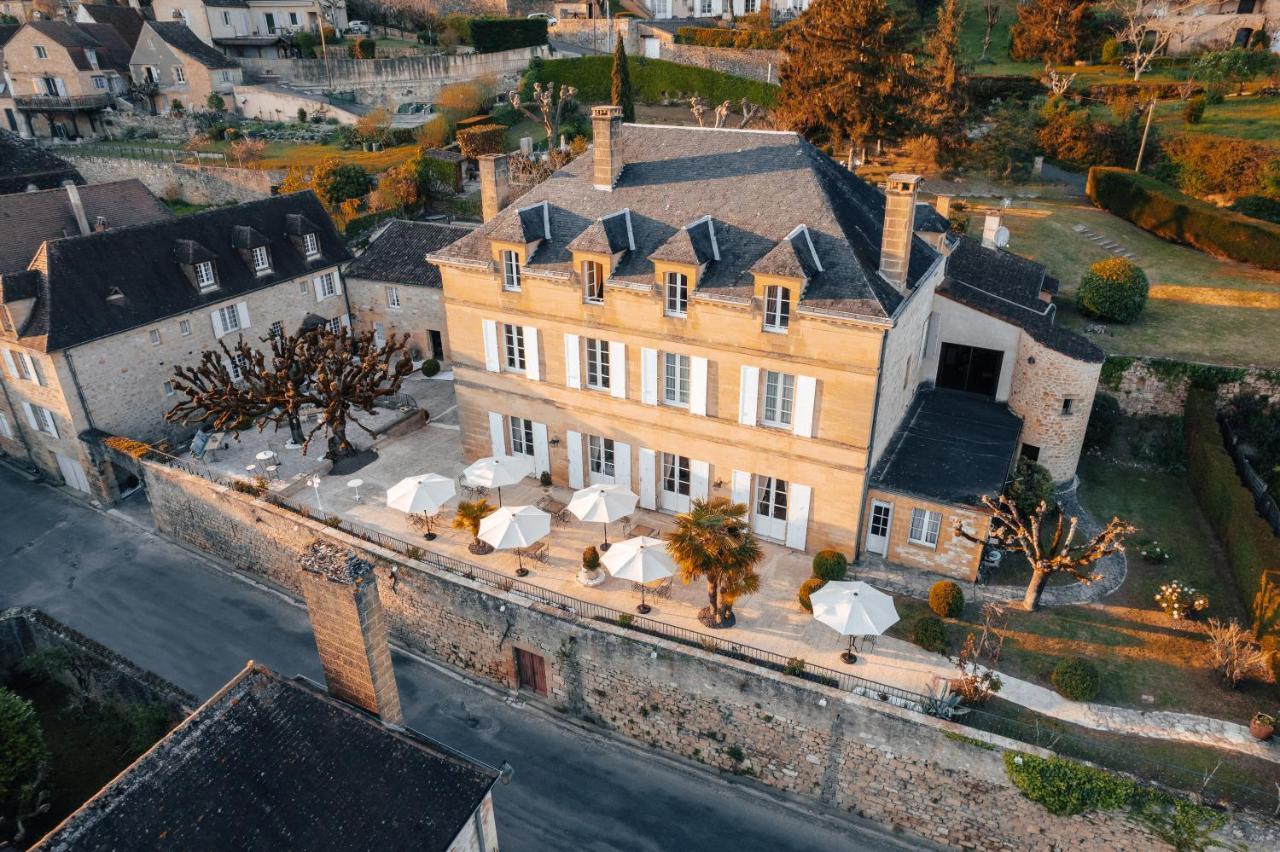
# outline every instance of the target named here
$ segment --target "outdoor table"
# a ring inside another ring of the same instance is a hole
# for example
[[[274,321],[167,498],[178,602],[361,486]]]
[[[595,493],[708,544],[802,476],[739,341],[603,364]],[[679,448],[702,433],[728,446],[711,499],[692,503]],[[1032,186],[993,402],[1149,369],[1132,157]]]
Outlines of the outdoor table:
[[[633,537],[656,537],[654,528],[644,525],[637,525],[631,529],[630,535]]]
[[[359,491],[360,486],[364,484],[362,479],[351,479],[346,484],[347,487],[353,489],[355,494],[354,500],[357,504],[361,502]]]

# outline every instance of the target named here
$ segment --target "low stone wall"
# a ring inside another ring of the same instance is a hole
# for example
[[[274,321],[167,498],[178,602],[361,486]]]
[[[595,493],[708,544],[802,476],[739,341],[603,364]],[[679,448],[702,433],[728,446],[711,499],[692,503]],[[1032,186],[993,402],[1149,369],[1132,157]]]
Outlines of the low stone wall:
[[[609,53],[613,48],[610,39],[610,21],[606,19],[566,19],[559,21],[549,32],[549,38],[554,41],[584,48],[588,51],[603,53]],[[632,19],[619,18],[612,20],[612,28],[615,34],[624,40],[624,46],[629,55],[635,57],[642,56],[639,33],[639,22]]]
[[[188,117],[173,115],[154,115],[116,111],[104,116],[104,123],[109,129],[109,137],[117,139],[122,138],[126,129],[131,129],[136,132],[155,133],[157,138],[169,141],[188,141],[196,132],[195,122]],[[192,105],[200,109],[204,108],[204,104]],[[139,144],[146,144],[142,139]]]
[[[188,165],[149,160],[88,155],[59,151],[60,155],[73,163],[89,183],[100,183],[132,178],[138,179],[157,196],[168,197],[173,194],[193,204],[224,204],[250,201],[271,196],[273,187],[283,180],[283,172],[276,170],[262,170]]]
[[[776,84],[783,53],[775,50],[756,50],[732,48],[719,48],[663,42],[660,48],[660,58],[681,64],[705,68],[740,77]]]
[[[1205,367],[1151,359],[1123,359],[1112,357],[1104,367],[1099,390],[1116,398],[1125,414],[1137,415],[1182,416],[1187,394],[1192,384],[1192,372]],[[1234,379],[1219,384],[1216,395],[1220,406],[1241,392],[1251,392],[1280,399],[1280,370],[1265,370],[1245,368],[1227,368],[1226,378]]]
[[[882,703],[604,623],[577,620],[551,607],[420,564],[278,507],[156,463],[145,462],[145,476],[159,531],[210,553],[299,594],[299,553],[317,537],[339,542],[375,564],[385,612],[397,639],[450,665],[514,688],[516,648],[545,658],[548,701],[557,708],[645,744],[734,773],[749,774],[770,785],[951,846],[989,850],[1059,849],[1064,845],[1115,850],[1141,850],[1165,848],[1140,827],[1115,813],[1059,818],[1022,796],[1006,778],[1001,753],[1007,747],[1040,754],[1036,749]]]
[[[327,69],[324,60],[272,59],[240,59],[246,78],[262,82],[283,82],[304,87],[331,88],[338,90],[375,88],[420,83],[441,83],[490,76],[501,76],[522,71],[533,57],[547,55],[546,47],[535,47],[484,54],[422,55],[370,60],[344,59],[330,59]]]
[[[268,121],[290,122],[296,119],[299,108],[304,109],[310,116],[320,111],[344,125],[354,125],[359,119],[359,115],[340,106],[328,103],[319,96],[314,96],[301,92],[285,91],[274,87],[257,85],[239,85],[234,87],[233,94],[236,110],[241,116]]]

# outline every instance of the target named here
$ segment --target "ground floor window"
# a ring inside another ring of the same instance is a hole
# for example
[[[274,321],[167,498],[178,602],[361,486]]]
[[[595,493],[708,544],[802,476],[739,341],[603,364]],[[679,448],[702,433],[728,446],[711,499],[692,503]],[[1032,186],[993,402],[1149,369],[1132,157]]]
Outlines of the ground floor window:
[[[534,455],[533,426],[533,420],[513,416],[509,418],[511,434],[511,449],[513,455]]]
[[[911,543],[929,547],[936,547],[938,540],[942,514],[918,508],[913,508],[908,538]]]
[[[615,446],[613,440],[599,436],[591,435],[588,439],[588,453],[589,469],[592,475],[612,478],[615,474]]]

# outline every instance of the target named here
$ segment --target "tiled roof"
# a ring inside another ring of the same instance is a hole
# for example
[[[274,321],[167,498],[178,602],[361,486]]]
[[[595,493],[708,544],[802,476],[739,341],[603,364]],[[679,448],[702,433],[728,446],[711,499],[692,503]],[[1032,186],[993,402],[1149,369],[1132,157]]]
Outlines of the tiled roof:
[[[346,266],[345,273],[347,277],[398,284],[441,287],[440,270],[425,260],[427,254],[437,251],[469,233],[471,229],[461,226],[447,224],[393,220],[359,257]]]
[[[41,20],[30,22],[26,25],[66,50],[76,68],[83,71],[94,70],[85,51],[90,48],[95,51],[100,69],[117,71],[122,74],[127,74],[132,50],[118,31],[112,25],[99,23],[83,24],[59,20]]]
[[[110,25],[115,29],[130,48],[136,47],[142,27],[146,20],[139,10],[127,5],[108,5],[101,3],[84,4],[80,7],[97,23]]]
[[[21,139],[17,134],[0,129],[0,195],[24,192],[31,183],[39,189],[51,189],[58,186],[65,180],[71,180],[78,184],[84,184],[84,179],[70,163],[38,147],[33,143]]]
[[[390,729],[374,717],[333,698],[301,679],[287,679],[252,663],[231,682],[43,839],[41,848],[54,852],[143,848],[202,850],[364,849],[444,851],[466,825],[497,779],[497,771],[450,751],[410,729]]]
[[[44,241],[80,235],[79,228],[65,187],[43,191],[0,196],[0,251],[0,275],[26,269]],[[98,217],[105,218],[107,228],[131,226],[174,219],[166,206],[135,179],[109,183],[80,186],[78,190],[90,228],[94,228]]]
[[[0,49],[18,32],[22,24],[0,24]]]
[[[239,63],[199,39],[184,23],[177,21],[151,21],[146,24],[167,44],[208,69],[226,69],[240,67]]]

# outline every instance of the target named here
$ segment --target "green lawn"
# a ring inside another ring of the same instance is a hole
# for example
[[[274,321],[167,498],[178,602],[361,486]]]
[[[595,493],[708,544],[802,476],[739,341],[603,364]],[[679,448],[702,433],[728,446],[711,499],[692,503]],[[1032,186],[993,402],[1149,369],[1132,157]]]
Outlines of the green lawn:
[[[1207,106],[1203,119],[1199,124],[1189,125],[1182,119],[1183,101],[1166,101],[1157,105],[1154,121],[1166,135],[1180,134],[1209,135],[1240,138],[1264,142],[1280,147],[1280,97],[1247,96],[1227,98],[1223,103]]]
[[[546,141],[546,131],[541,122],[526,118],[508,129],[505,136],[506,149],[510,151],[517,150],[520,145],[520,139],[527,136],[532,138],[536,146]]]

